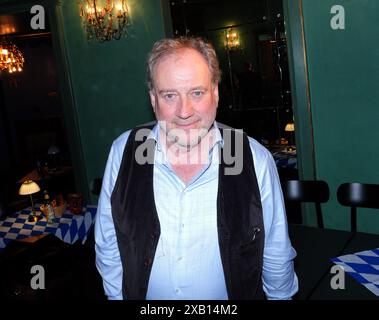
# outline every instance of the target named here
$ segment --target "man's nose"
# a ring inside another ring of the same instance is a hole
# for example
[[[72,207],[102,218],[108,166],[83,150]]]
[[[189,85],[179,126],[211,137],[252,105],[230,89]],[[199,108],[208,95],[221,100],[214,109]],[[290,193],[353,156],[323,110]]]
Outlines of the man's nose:
[[[193,105],[191,101],[186,97],[181,97],[179,104],[177,113],[178,117],[183,118],[188,118],[193,115]]]

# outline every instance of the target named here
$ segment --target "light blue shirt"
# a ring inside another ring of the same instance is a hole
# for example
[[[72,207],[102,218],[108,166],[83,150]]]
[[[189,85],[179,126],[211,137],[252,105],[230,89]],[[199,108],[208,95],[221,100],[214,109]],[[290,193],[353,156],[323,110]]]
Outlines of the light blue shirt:
[[[217,124],[215,121],[215,138],[209,153],[208,163],[187,185],[175,174],[167,160],[165,150],[160,145],[157,124],[148,137],[157,141],[155,148],[153,182],[154,197],[160,224],[161,232],[152,267],[146,299],[195,299],[224,300],[228,299],[218,242],[217,223],[217,203],[219,156],[219,150],[224,144]],[[283,199],[275,163],[270,153],[254,139],[249,138],[250,147],[253,157],[262,203],[265,234],[265,243],[263,261],[263,288],[268,299],[289,299],[298,291],[298,282],[294,269],[293,260],[296,254],[289,240]],[[119,171],[125,145],[130,134],[129,130],[116,139],[111,148],[104,175],[102,189],[99,201],[95,227],[96,251],[96,265],[103,279],[105,293],[109,299],[122,299],[122,266],[112,216],[110,199]]]

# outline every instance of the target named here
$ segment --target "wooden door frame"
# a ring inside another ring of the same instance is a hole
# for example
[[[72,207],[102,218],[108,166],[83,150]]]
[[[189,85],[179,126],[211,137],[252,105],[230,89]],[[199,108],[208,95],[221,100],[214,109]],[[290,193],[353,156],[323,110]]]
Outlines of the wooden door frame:
[[[296,130],[295,129],[299,179],[306,180],[316,180],[317,176],[312,114],[312,109],[307,58],[307,52],[305,35],[304,30],[304,22],[302,0],[283,0],[283,9],[286,33],[288,44],[288,59],[291,84],[293,111]],[[303,224],[313,225],[316,223],[315,214],[315,209],[313,205],[303,204]]]

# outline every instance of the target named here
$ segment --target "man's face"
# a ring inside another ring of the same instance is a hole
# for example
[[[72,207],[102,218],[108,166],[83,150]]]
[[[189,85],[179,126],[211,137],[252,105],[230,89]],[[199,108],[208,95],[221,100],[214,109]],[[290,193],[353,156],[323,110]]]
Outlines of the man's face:
[[[150,92],[150,97],[154,112],[162,130],[163,130],[171,142],[177,143],[179,146],[189,148],[197,145],[200,141],[207,133],[215,119],[218,102],[218,86],[213,84],[211,80],[211,74],[204,58],[196,51],[192,49],[183,49],[178,52],[165,57],[155,66],[154,87]]]

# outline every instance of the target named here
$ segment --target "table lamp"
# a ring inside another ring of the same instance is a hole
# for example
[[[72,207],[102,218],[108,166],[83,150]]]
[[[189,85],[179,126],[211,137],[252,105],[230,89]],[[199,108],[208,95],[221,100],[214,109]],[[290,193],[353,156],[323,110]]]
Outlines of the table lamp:
[[[290,133],[290,145],[288,149],[290,149],[287,151],[292,151],[293,148],[294,150],[293,133],[295,129],[294,127],[294,123],[292,122],[288,123],[287,123],[285,127],[285,131]]]
[[[35,210],[32,197],[32,194],[36,193],[40,191],[40,186],[39,188],[38,184],[31,180],[26,180],[21,186],[19,190],[19,194],[22,195],[29,195],[30,197],[32,209],[32,215],[30,216],[29,217],[28,221],[31,222],[35,222],[41,219],[42,218],[41,215],[37,216]]]

